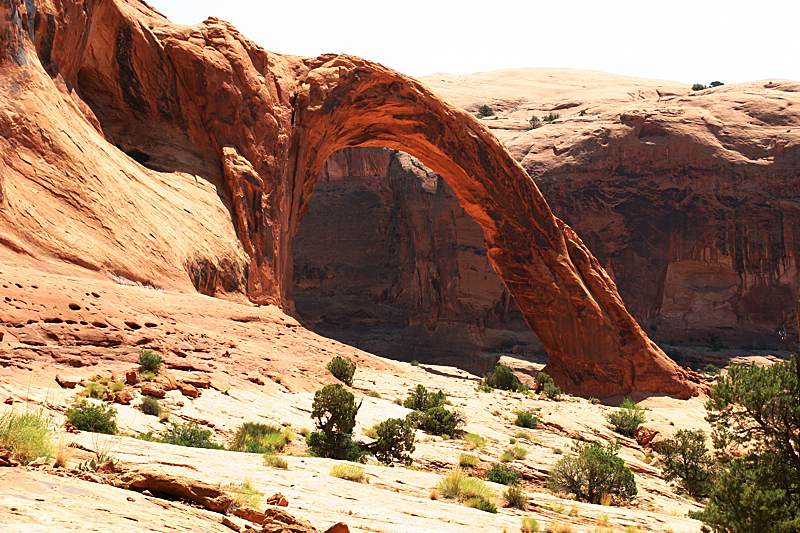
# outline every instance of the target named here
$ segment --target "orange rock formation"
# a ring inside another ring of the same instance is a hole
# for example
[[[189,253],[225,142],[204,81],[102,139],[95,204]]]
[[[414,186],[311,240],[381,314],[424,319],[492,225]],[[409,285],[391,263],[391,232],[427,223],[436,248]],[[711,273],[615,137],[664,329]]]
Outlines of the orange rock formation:
[[[651,342],[625,308],[611,279],[574,232],[552,213],[533,181],[495,137],[467,113],[446,104],[421,84],[380,65],[351,56],[327,55],[309,59],[277,55],[261,49],[226,23],[213,18],[193,27],[174,26],[146,4],[130,0],[44,1],[33,3],[13,0],[0,6],[0,192],[3,246],[15,253],[73,263],[95,272],[165,287],[194,288],[209,295],[244,291],[252,301],[293,311],[291,243],[318,175],[330,153],[347,146],[385,146],[413,154],[445,178],[483,230],[489,258],[550,355],[548,371],[566,391],[599,397],[645,389],[687,397],[698,390],[688,375]]]

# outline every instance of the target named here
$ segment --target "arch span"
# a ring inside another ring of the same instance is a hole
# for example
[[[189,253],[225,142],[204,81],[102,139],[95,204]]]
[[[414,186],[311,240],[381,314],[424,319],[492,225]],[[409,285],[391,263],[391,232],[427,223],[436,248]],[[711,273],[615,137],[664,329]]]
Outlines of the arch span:
[[[295,106],[295,189],[286,197],[289,214],[287,238],[294,236],[325,160],[331,153],[343,147],[380,146],[402,150],[420,159],[444,178],[458,195],[464,208],[484,230],[486,247],[491,263],[517,301],[528,323],[551,355],[546,371],[570,392],[601,397],[638,390],[652,390],[688,397],[696,390],[686,374],[650,340],[626,310],[611,279],[575,233],[554,215],[533,181],[496,138],[472,116],[445,103],[419,83],[377,64],[348,56],[325,56],[306,62],[312,68],[302,84]],[[284,276],[283,292],[291,298],[291,276]],[[291,270],[291,257],[286,253],[280,259],[290,262],[282,267]]]
[[[552,213],[535,184],[497,139],[470,115],[440,100],[420,83],[377,64],[349,56],[328,55],[310,59],[274,54],[256,46],[228,23],[212,18],[192,27],[174,25],[146,4],[132,0],[37,1],[36,20],[53,22],[32,25],[24,19],[26,33],[0,24],[0,34],[17,39],[20,50],[36,50],[39,61],[23,61],[3,47],[0,57],[41,77],[57,77],[82,103],[71,117],[103,133],[103,140],[148,156],[150,165],[164,173],[183,171],[221,181],[220,197],[229,198],[234,228],[249,261],[245,289],[252,302],[276,304],[293,313],[291,243],[324,160],[336,149],[351,146],[383,146],[408,152],[442,175],[460,197],[463,207],[483,228],[489,258],[551,357],[547,370],[567,392],[601,397],[644,389],[687,397],[699,390],[691,375],[674,364],[646,335],[627,312],[612,281],[576,234]],[[164,257],[132,241],[144,269],[165,271]],[[188,275],[179,254],[174,254],[172,266]],[[206,253],[187,236],[187,250]],[[92,83],[81,83],[81,73],[93,73]],[[22,7],[22,0],[11,0],[15,11]],[[10,15],[8,8],[0,7],[0,15]],[[55,240],[52,247],[69,247]],[[32,43],[27,28],[34,27]]]

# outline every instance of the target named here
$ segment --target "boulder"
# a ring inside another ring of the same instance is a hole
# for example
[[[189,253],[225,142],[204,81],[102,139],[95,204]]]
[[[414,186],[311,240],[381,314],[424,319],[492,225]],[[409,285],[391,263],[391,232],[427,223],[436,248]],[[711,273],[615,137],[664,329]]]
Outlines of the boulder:
[[[166,392],[159,384],[152,382],[146,382],[141,385],[140,391],[142,395],[152,396],[158,398],[165,398]]]
[[[73,377],[69,377],[59,374],[58,373],[55,377],[56,382],[63,388],[73,389],[81,382],[80,378]]]

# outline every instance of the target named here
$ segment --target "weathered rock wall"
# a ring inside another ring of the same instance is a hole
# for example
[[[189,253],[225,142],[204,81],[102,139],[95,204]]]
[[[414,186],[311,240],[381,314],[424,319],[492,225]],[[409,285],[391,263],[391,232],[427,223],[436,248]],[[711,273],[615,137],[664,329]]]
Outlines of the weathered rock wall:
[[[653,338],[706,344],[712,335],[736,347],[764,342],[781,345],[777,333],[784,328],[794,329],[793,304],[800,288],[800,199],[800,83],[783,80],[743,83],[694,92],[687,85],[583,71],[548,69],[524,69],[463,76],[436,75],[424,79],[441,95],[470,111],[485,103],[493,105],[498,116],[484,121],[504,141],[513,155],[532,176],[556,215],[575,229],[614,280],[627,307]],[[536,129],[529,129],[528,119],[556,112],[559,118]]]
[[[307,212],[292,243],[294,262],[294,301],[301,319],[318,332],[372,352],[403,360],[420,360],[467,367],[480,372],[493,362],[478,356],[480,351],[510,350],[514,345],[536,343],[535,337],[485,254],[483,231],[464,211],[451,187],[439,176],[405,153],[377,148],[347,148],[330,155],[318,179]]]

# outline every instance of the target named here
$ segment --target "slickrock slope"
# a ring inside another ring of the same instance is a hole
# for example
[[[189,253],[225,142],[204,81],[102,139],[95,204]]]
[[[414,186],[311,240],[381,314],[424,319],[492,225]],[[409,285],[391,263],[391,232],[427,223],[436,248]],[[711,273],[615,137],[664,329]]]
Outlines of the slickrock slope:
[[[307,212],[292,243],[295,275],[294,300],[300,319],[318,333],[357,346],[372,353],[406,361],[417,360],[457,366],[482,374],[497,359],[478,356],[481,351],[510,350],[513,346],[537,342],[499,276],[494,271],[486,255],[481,228],[463,210],[456,195],[444,180],[407,154],[378,148],[348,148],[331,155],[320,175]]]
[[[534,179],[556,215],[572,226],[613,278],[627,307],[652,335],[662,340],[706,341],[711,334],[738,345],[755,344],[759,339],[776,341],[776,333],[783,328],[793,329],[792,307],[800,285],[800,204],[797,193],[800,183],[800,83],[776,79],[725,86],[694,92],[686,85],[592,72],[551,69],[520,69],[463,76],[435,75],[422,80],[447,100],[474,112],[482,103],[492,106],[499,116],[484,120]],[[534,114],[540,119],[551,112],[561,116],[552,123],[529,131],[527,122]]]
[[[348,56],[324,56],[305,60],[266,52],[238,33],[231,25],[212,18],[194,27],[174,26],[146,4],[130,0],[98,0],[83,2],[7,2],[0,6],[1,143],[3,244],[14,252],[70,262],[96,272],[169,288],[185,288],[191,280],[197,290],[210,294],[245,292],[252,301],[293,311],[291,241],[328,154],[347,146],[381,146],[407,151],[444,176],[483,231],[489,258],[550,355],[550,371],[563,388],[581,394],[601,396],[651,389],[688,398],[698,386],[653,344],[626,311],[613,283],[575,233],[553,214],[533,182],[500,143],[470,115],[445,103],[419,83],[374,63]]]
[[[148,386],[163,391],[159,404],[169,411],[169,422],[195,421],[212,431],[215,442],[228,444],[243,421],[289,426],[296,434],[313,426],[311,407],[314,391],[336,380],[325,372],[325,365],[335,353],[353,358],[359,364],[351,390],[362,404],[357,417],[356,437],[383,419],[404,416],[410,411],[397,404],[419,384],[446,391],[452,407],[466,414],[466,430],[480,435],[487,441],[484,449],[464,450],[465,441],[417,433],[414,469],[364,464],[370,483],[354,483],[329,476],[330,469],[340,461],[305,456],[305,446],[299,437],[285,450],[288,470],[269,468],[260,454],[190,448],[115,436],[57,433],[56,442],[77,445],[65,469],[0,467],[0,506],[9,510],[0,516],[2,531],[160,531],[170,527],[178,531],[223,531],[223,515],[194,508],[152,490],[153,496],[119,489],[104,482],[126,486],[108,472],[69,472],[99,450],[122,462],[121,468],[156,470],[165,481],[177,477],[231,490],[245,481],[268,496],[280,491],[288,500],[287,513],[307,520],[320,531],[342,520],[355,532],[393,531],[414,533],[518,530],[521,516],[535,517],[543,527],[558,521],[571,524],[576,532],[589,533],[603,522],[619,531],[631,524],[643,532],[697,532],[701,524],[684,516],[699,505],[675,493],[634,439],[623,438],[620,455],[635,473],[640,495],[629,505],[612,507],[575,502],[550,493],[544,485],[549,471],[570,450],[574,438],[614,440],[604,416],[614,408],[567,396],[558,402],[519,393],[478,391],[479,378],[457,369],[387,361],[309,332],[271,306],[257,307],[205,296],[50,273],[1,262],[4,324],[0,329],[0,415],[10,410],[45,411],[60,428],[65,408],[77,402],[95,375],[121,378],[136,367],[139,348],[157,349],[164,357],[165,367],[153,381],[124,386],[132,396],[131,404],[113,403],[121,433],[165,432],[170,423],[142,413],[139,407]],[[429,498],[444,472],[457,465],[461,453],[475,454],[480,460],[472,474],[483,475],[510,445],[512,436],[528,453],[509,465],[522,473],[530,507],[526,512],[502,506],[503,485],[489,484],[497,495],[498,515],[471,509],[454,500]],[[654,396],[641,403],[648,408],[646,426],[666,436],[681,428],[709,428],[703,419],[703,399],[680,400]],[[513,423],[517,409],[534,410],[543,422],[523,436]]]

